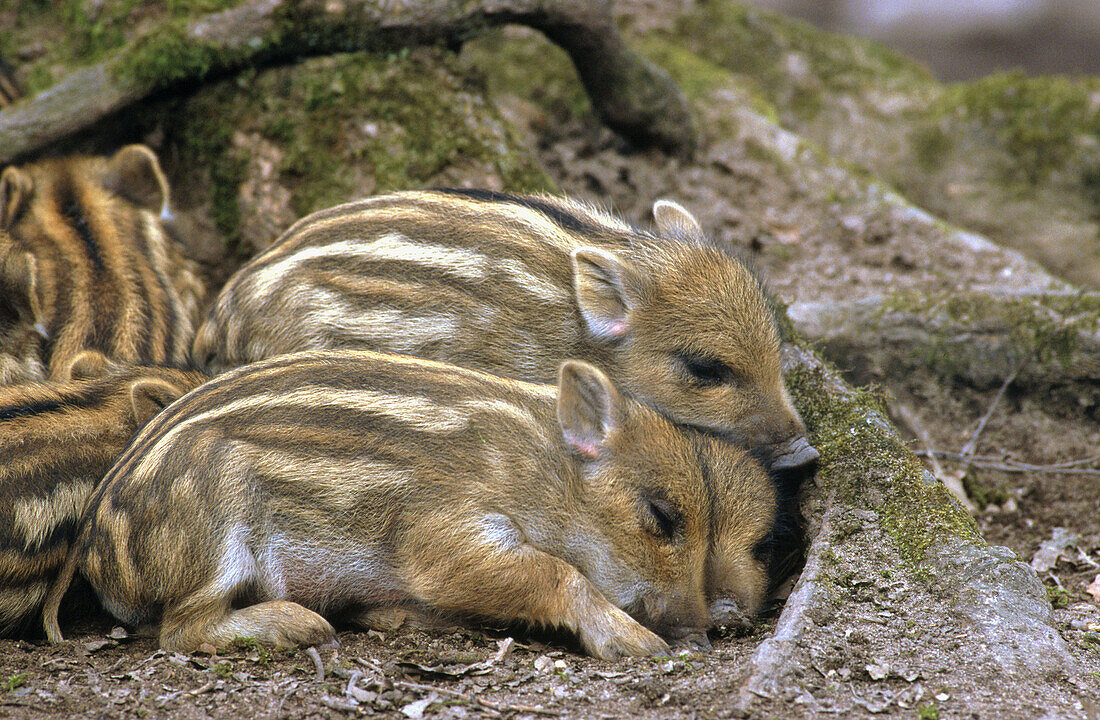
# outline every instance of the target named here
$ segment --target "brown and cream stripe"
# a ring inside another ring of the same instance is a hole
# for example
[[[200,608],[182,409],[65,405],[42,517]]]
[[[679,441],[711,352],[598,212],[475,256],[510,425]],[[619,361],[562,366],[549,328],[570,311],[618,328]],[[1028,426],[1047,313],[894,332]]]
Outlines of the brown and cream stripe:
[[[138,367],[114,370],[105,376],[80,381],[30,383],[0,388],[0,509],[0,632],[8,632],[24,625],[32,612],[38,608],[75,535],[87,498],[139,428],[160,409],[207,378],[200,373],[175,369]]]
[[[14,311],[0,319],[0,352],[20,358],[37,356],[48,377],[60,380],[71,359],[85,350],[96,351],[114,362],[185,367],[204,290],[167,222],[168,188],[154,154],[143,146],[128,146],[111,158],[66,158],[6,169],[0,179],[0,195],[6,202],[0,210],[0,254]]]

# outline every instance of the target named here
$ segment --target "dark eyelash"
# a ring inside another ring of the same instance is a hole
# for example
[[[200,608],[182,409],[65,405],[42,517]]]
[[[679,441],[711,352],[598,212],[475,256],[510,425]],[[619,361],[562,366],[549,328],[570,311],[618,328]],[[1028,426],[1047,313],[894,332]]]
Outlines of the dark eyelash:
[[[686,370],[696,382],[706,385],[714,385],[733,381],[734,373],[730,367],[717,359],[681,354],[680,359]]]
[[[664,500],[650,498],[646,498],[646,507],[655,523],[660,535],[670,540],[674,537],[680,522],[680,515],[671,503]]]

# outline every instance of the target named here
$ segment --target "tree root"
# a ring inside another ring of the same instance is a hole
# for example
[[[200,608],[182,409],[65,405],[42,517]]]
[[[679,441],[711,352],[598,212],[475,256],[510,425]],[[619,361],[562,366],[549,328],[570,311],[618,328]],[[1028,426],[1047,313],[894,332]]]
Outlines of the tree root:
[[[156,93],[232,73],[245,67],[292,60],[298,57],[361,50],[387,51],[415,45],[443,43],[454,48],[494,26],[517,23],[537,29],[569,53],[600,120],[638,146],[654,146],[683,155],[691,154],[695,141],[694,127],[686,99],[667,74],[631,52],[613,25],[609,0],[588,3],[583,0],[406,0],[397,4],[386,0],[251,0],[231,9],[201,17],[186,24],[166,23],[139,37],[101,63],[76,69],[47,90],[0,111],[0,164],[32,154]]]

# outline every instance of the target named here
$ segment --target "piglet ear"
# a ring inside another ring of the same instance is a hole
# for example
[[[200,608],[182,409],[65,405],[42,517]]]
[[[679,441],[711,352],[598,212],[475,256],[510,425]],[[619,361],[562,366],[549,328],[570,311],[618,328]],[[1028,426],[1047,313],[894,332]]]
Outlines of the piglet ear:
[[[611,253],[592,247],[582,247],[574,250],[571,255],[573,269],[575,298],[589,332],[598,339],[612,342],[627,335],[630,329],[630,312],[638,304],[642,285],[641,276],[626,262]]]
[[[559,392],[557,414],[565,442],[575,453],[588,460],[600,459],[607,453],[610,441],[620,424],[622,397],[604,373],[588,363],[573,360],[562,363],[559,369]]]
[[[134,418],[138,423],[143,425],[163,409],[185,393],[186,389],[159,378],[146,377],[133,381],[130,386],[130,394]]]
[[[7,167],[0,176],[0,228],[6,229],[11,227],[20,213],[25,208],[33,193],[34,183],[32,176],[20,168],[14,167]]]
[[[674,201],[666,199],[660,199],[655,202],[653,208],[653,214],[656,225],[662,233],[675,236],[702,237],[704,233],[701,226],[693,215],[686,209]]]
[[[168,182],[156,155],[148,146],[141,144],[134,144],[123,147],[109,159],[105,185],[112,191],[147,209],[160,214],[165,220],[170,217],[170,199]]]

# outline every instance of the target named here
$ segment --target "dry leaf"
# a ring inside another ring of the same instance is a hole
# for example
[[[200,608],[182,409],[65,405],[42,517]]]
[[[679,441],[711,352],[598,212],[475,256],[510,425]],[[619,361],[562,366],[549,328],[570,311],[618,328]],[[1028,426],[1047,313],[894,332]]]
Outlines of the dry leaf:
[[[83,649],[90,654],[109,647],[114,647],[118,645],[116,641],[109,639],[102,639],[100,640],[94,640],[83,643]]]
[[[1099,573],[1085,591],[1093,598],[1094,602],[1100,603],[1100,575]]]
[[[1067,550],[1078,542],[1078,536],[1064,528],[1058,527],[1053,529],[1051,540],[1042,541],[1039,549],[1035,554],[1030,564],[1031,568],[1038,573],[1048,572],[1056,566],[1059,559],[1065,556]]]
[[[433,692],[427,697],[416,701],[402,707],[401,712],[411,720],[418,720],[423,717],[426,710],[429,705],[438,701],[440,697],[438,693]]]

